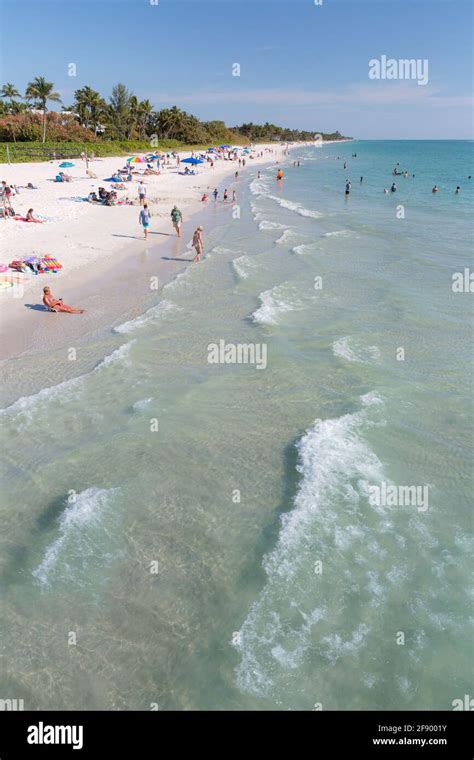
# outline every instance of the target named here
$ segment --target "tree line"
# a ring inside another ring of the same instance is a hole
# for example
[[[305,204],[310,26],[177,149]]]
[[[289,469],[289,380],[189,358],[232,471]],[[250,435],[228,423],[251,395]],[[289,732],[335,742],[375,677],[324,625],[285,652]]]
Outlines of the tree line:
[[[104,99],[99,92],[88,86],[75,90],[73,104],[64,105],[53,83],[40,76],[29,82],[23,97],[13,84],[7,83],[0,90],[0,137],[5,140],[35,140],[35,126],[31,116],[33,108],[40,112],[42,142],[46,141],[48,125],[56,135],[58,129],[62,140],[70,131],[71,139],[98,140],[169,139],[188,144],[199,144],[245,140],[252,142],[275,141],[311,141],[320,133],[324,139],[341,139],[342,135],[338,131],[330,134],[315,131],[288,129],[267,122],[262,125],[246,123],[239,126],[229,127],[221,120],[203,121],[176,106],[156,110],[148,99],[140,101],[123,83],[115,85],[108,100]],[[49,111],[49,103],[62,103],[62,111],[59,115]]]

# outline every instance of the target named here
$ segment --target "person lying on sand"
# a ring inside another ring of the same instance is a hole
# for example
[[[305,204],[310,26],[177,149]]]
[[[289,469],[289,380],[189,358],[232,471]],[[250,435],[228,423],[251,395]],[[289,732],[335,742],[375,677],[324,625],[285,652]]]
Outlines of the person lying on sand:
[[[50,311],[57,312],[64,312],[74,314],[80,314],[84,313],[85,309],[75,309],[72,307],[65,305],[62,301],[62,299],[55,299],[52,295],[50,288],[46,285],[43,289],[43,303]]]
[[[34,217],[34,213],[32,208],[28,210],[28,211],[25,218],[26,222],[37,223],[43,223],[43,220]]]

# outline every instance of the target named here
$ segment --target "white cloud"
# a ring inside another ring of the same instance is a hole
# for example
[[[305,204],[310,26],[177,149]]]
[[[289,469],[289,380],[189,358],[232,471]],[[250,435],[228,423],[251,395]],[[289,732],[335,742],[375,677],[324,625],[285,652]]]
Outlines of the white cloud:
[[[363,85],[354,85],[342,91],[327,91],[275,88],[248,90],[241,89],[214,91],[197,91],[193,93],[178,94],[158,93],[153,99],[158,103],[179,103],[182,107],[188,104],[245,103],[284,105],[291,107],[301,107],[323,105],[335,106],[342,105],[398,105],[407,104],[442,108],[459,107],[473,107],[474,100],[473,96],[455,95],[444,95],[440,91],[429,86],[421,87],[415,82],[383,82],[375,80]]]

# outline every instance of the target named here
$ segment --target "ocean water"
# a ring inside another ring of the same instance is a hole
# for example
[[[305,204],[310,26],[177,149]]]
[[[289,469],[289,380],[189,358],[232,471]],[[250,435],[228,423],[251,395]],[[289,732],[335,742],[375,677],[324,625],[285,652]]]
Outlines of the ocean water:
[[[239,208],[219,206],[214,229],[206,231],[205,259],[164,287],[146,313],[105,330],[80,353],[75,377],[63,378],[64,356],[49,354],[46,387],[3,408],[0,577],[2,601],[0,697],[24,699],[26,709],[186,710],[445,709],[470,690],[472,681],[472,363],[472,293],[453,290],[453,276],[472,266],[472,144],[468,142],[360,142],[297,149],[285,160],[283,184],[276,183],[274,164],[238,184]],[[424,487],[425,502],[373,504],[376,488]],[[257,346],[256,363],[209,360],[210,345]],[[410,177],[397,177],[398,192],[386,195],[397,161]],[[343,186],[350,177],[354,189],[346,200]]]

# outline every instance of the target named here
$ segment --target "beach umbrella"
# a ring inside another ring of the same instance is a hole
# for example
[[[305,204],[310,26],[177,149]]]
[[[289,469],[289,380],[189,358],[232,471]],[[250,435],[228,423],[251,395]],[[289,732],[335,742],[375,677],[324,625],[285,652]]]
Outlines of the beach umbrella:
[[[140,157],[136,156],[128,159],[127,158],[127,163],[146,163],[146,160]]]
[[[198,159],[193,157],[193,158],[182,159],[181,163],[187,163],[195,165],[204,163],[202,159]]]
[[[70,162],[66,162],[68,161],[61,163],[59,166],[59,168],[70,168],[75,166],[75,164]]]

